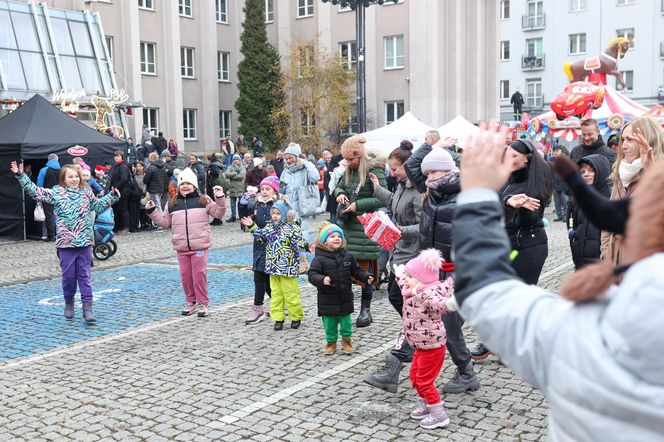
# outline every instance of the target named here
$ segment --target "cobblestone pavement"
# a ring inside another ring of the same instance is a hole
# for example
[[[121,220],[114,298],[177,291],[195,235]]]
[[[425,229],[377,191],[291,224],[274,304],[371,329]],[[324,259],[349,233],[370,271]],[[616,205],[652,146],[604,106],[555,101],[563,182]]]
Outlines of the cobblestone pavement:
[[[79,318],[69,322],[62,318],[58,268],[52,243],[30,242],[0,246],[4,272],[0,277],[0,376],[0,440],[197,440],[313,440],[418,440],[542,440],[545,436],[547,405],[542,395],[515,376],[510,369],[491,358],[475,365],[482,387],[477,392],[444,397],[451,420],[449,428],[433,431],[422,430],[407,415],[416,399],[403,369],[398,394],[388,394],[362,383],[364,374],[378,365],[399,331],[399,320],[383,291],[377,292],[373,305],[374,325],[354,331],[355,354],[323,357],[324,333],[315,312],[315,290],[304,282],[302,286],[302,299],[306,316],[300,329],[274,332],[269,321],[246,327],[242,321],[252,301],[251,273],[247,270],[250,237],[234,225],[214,228],[214,250],[210,255],[210,296],[214,305],[209,318],[181,317],[176,313],[183,300],[169,232],[132,234],[118,237],[118,253],[105,263],[96,262],[94,277],[99,323],[88,327]],[[572,269],[563,223],[552,223],[549,229],[550,251],[539,285],[556,290],[563,275]],[[453,376],[454,368],[449,357],[437,382],[440,387]],[[467,328],[468,345],[474,346],[477,337]]]

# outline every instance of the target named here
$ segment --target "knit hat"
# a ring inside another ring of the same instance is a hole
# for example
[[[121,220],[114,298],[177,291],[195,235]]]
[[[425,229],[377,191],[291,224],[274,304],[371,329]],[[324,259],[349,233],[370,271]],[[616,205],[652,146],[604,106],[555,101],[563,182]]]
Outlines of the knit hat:
[[[284,155],[291,155],[296,157],[300,156],[302,152],[301,148],[299,144],[295,144],[288,146],[285,150]]]
[[[254,167],[258,167],[259,165],[263,164],[263,162],[262,158],[256,157],[252,159]]]
[[[325,244],[328,238],[332,233],[336,233],[340,234],[342,241],[345,240],[344,232],[338,225],[330,223],[321,226],[319,233],[320,244]]]
[[[344,159],[360,157],[364,156],[366,153],[365,149],[366,137],[359,135],[354,135],[344,141],[341,148],[341,152]]]
[[[260,186],[268,186],[272,188],[278,195],[280,187],[279,181],[277,178],[272,176],[268,176],[261,181]]]
[[[240,160],[241,162],[242,158],[238,154],[234,154],[232,158],[233,161],[238,160]]]
[[[289,209],[289,208],[286,202],[282,200],[277,200],[279,201],[274,202],[271,209],[275,209],[279,211],[281,215],[281,221],[282,221],[286,220]]]
[[[439,274],[443,260],[439,251],[435,249],[428,249],[423,251],[415,258],[409,261],[405,266],[405,272],[425,284],[430,284],[439,280]],[[442,170],[440,169],[430,169],[433,170]]]
[[[177,179],[181,171],[179,168],[175,168],[173,171],[173,177]]]
[[[184,183],[188,183],[192,185],[198,190],[198,180],[196,175],[190,168],[186,168],[181,171],[178,177],[178,187]]]
[[[435,148],[423,158],[421,165],[421,170],[423,174],[433,171],[450,171],[456,169],[456,165],[450,153],[444,148]]]
[[[162,159],[167,157],[169,158],[171,157],[171,153],[166,149],[162,151],[161,156]]]

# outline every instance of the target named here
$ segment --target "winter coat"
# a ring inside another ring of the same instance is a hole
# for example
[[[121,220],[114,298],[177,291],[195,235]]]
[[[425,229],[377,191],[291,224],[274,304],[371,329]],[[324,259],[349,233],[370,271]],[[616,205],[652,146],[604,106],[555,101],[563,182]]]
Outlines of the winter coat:
[[[254,222],[258,228],[264,228],[271,219],[271,209],[274,202],[273,200],[267,201],[260,200],[260,196],[255,199],[255,206],[249,209],[253,210],[254,218]],[[266,243],[258,238],[254,237],[253,246],[253,263],[252,270],[256,271],[265,272],[266,262]]]
[[[624,240],[623,235],[609,232],[607,231],[602,231],[601,236],[600,255],[602,260],[608,260],[615,265],[620,265],[627,264],[624,255]],[[630,198],[637,191],[639,182],[638,177],[626,189],[621,185],[614,185],[611,189],[610,199],[614,201],[617,200]]]
[[[255,167],[246,173],[246,177],[244,185],[246,189],[247,186],[253,186],[259,188],[262,180],[267,176],[267,172],[264,167]]]
[[[344,248],[334,251],[329,250],[326,246],[317,241],[317,247],[308,274],[308,279],[311,284],[317,287],[318,294],[317,298],[318,316],[342,316],[351,314],[354,310],[354,301],[351,277],[366,283],[370,275],[358,265],[356,259]],[[324,285],[323,281],[326,276],[330,277],[332,285]]]
[[[365,235],[363,226],[356,217],[367,212],[372,212],[384,206],[384,203],[374,196],[374,187],[367,175],[365,183],[360,189],[355,200],[357,210],[352,214],[348,222],[338,221],[339,226],[343,229],[347,243],[347,250],[358,260],[377,260],[380,247]],[[368,172],[374,173],[378,179],[381,187],[386,187],[386,181],[384,172],[385,158],[373,152],[368,152],[369,158],[369,165]],[[345,194],[350,200],[360,181],[359,173],[353,173],[350,183],[346,183],[345,176],[341,177],[334,191],[334,199]]]
[[[40,187],[48,188],[48,189],[52,188],[59,183],[59,176],[61,167],[58,160],[48,160],[45,167],[42,168],[39,173],[37,179],[37,186]]]
[[[570,153],[570,158],[576,162],[580,159],[587,156],[595,154],[599,154],[605,156],[609,162],[612,167],[616,159],[616,154],[605,144],[601,136],[591,145],[589,146],[582,144],[580,144],[574,147]]]
[[[219,160],[215,160],[209,165],[207,173],[207,184],[210,189],[216,186],[221,186],[226,192],[229,186],[229,182],[224,175],[224,166]]]
[[[147,187],[144,180],[146,174],[134,174],[134,177],[136,184],[140,190],[142,194],[145,194],[147,190],[146,191]]]
[[[300,250],[304,250],[307,246],[302,235],[301,226],[301,222],[299,219],[293,222],[285,221],[281,221],[275,226],[273,222],[269,221],[264,228],[257,228],[255,223],[248,229],[257,239],[266,244],[266,260],[265,273],[278,276],[295,277],[299,275],[299,259]]]
[[[282,159],[278,159],[274,158],[276,159],[271,160],[270,164],[274,167],[275,171],[277,177],[281,177],[282,174],[284,169],[285,163],[283,157]]]
[[[404,279],[398,276],[397,281],[404,297],[403,312],[402,320],[405,337],[412,348],[423,350],[437,349],[446,345],[446,331],[441,319],[442,314],[452,313],[447,304],[448,300],[453,294],[454,281],[450,277],[443,281],[438,281],[418,287],[414,292],[407,287]]]
[[[105,210],[119,199],[115,194],[109,194],[99,198],[95,197],[91,189],[86,186],[79,189],[66,188],[57,185],[50,189],[39,187],[34,184],[26,174],[21,173],[16,175],[23,190],[36,201],[53,205],[56,225],[56,248],[63,248],[86,247],[94,244],[93,222],[89,212],[93,211],[99,214]]]
[[[523,169],[512,173],[508,182],[499,193],[505,212],[505,227],[514,250],[519,250],[536,245],[547,244],[548,238],[544,229],[543,218],[546,202],[540,198],[540,209],[536,211],[532,211],[524,208],[514,208],[507,206],[507,202],[512,196],[526,192],[527,169]],[[538,197],[534,195],[527,195],[533,197]]]
[[[664,353],[657,351],[664,343],[661,326],[664,315],[664,253],[658,253],[637,262],[627,271],[621,284],[610,287],[602,298],[578,304],[571,303],[557,294],[519,281],[508,261],[509,248],[504,228],[499,224],[504,211],[492,190],[476,189],[460,194],[454,225],[456,266],[456,297],[462,315],[484,343],[504,361],[520,377],[543,393],[549,403],[548,426],[548,439],[552,441],[598,441],[617,440],[648,441],[661,440],[664,430]]]
[[[225,177],[229,182],[229,187],[226,192],[227,195],[231,197],[241,197],[244,191],[244,182],[246,175],[246,169],[242,164],[236,165],[231,164],[228,169],[225,173]]]
[[[573,202],[571,213],[571,217],[568,221],[570,226],[570,244],[573,260],[577,269],[600,259],[600,251],[601,231],[588,220],[582,209]],[[604,156],[595,154],[585,157],[578,161],[578,165],[585,164],[589,164],[595,171],[595,179],[593,186],[602,194],[608,198],[610,194],[610,189],[608,183],[608,178],[611,172],[609,162]]]
[[[282,192],[287,195],[291,206],[298,214],[300,214],[297,190],[310,184],[316,184],[319,178],[319,173],[314,164],[308,161],[299,158],[296,164],[289,166],[285,166],[280,177],[280,184]]]
[[[120,191],[122,197],[128,197],[131,192],[130,191],[131,186],[130,181],[132,173],[128,165],[124,161],[115,164],[112,168],[110,172],[110,186],[114,187]]]
[[[145,184],[146,192],[157,195],[161,195],[167,186],[166,182],[167,178],[166,172],[164,168],[164,162],[160,159],[158,159],[149,165],[146,173],[143,179],[143,183]]]
[[[393,214],[397,224],[401,230],[401,238],[396,244],[394,248],[391,252],[393,265],[404,264],[414,257],[416,257],[420,250],[420,220],[423,203],[422,196],[408,179],[399,182],[394,194],[382,187],[375,189],[374,195],[390,209]]]
[[[209,216],[216,218],[222,218],[226,210],[226,198],[220,198],[215,201],[206,196],[206,204],[201,204],[199,192],[194,191],[185,196],[178,193],[175,205],[167,204],[164,210],[160,212],[154,207],[148,210],[148,214],[154,223],[159,226],[165,228],[171,227],[173,248],[178,252],[208,250],[211,245],[211,229],[209,223]]]
[[[205,188],[206,174],[204,165],[200,161],[196,161],[195,163],[187,166],[193,171],[197,178],[198,182],[198,187],[199,191],[204,192]]]
[[[164,193],[167,192],[168,188],[168,183],[170,179],[173,175],[174,170],[177,168],[177,162],[172,159],[168,161],[162,160],[164,164],[164,171],[166,175],[164,183]]]

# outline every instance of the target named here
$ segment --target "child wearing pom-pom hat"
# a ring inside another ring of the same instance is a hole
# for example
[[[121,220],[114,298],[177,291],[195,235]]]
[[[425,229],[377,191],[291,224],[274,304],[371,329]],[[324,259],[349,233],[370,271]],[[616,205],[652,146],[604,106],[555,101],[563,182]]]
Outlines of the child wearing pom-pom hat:
[[[439,282],[439,274],[443,261],[440,252],[435,249],[426,249],[404,266],[397,266],[395,272],[404,297],[403,314],[404,335],[411,347],[415,349],[410,372],[410,379],[420,398],[421,403],[409,416],[420,421],[420,426],[427,429],[446,427],[449,423],[449,418],[434,383],[444,363],[446,347],[446,332],[440,315],[454,312],[453,281],[451,277]]]

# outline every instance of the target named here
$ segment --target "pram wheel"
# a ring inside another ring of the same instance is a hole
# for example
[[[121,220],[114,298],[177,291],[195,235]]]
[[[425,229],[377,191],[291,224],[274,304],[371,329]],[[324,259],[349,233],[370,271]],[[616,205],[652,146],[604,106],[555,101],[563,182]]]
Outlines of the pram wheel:
[[[109,243],[100,243],[95,245],[93,249],[93,254],[95,258],[101,261],[106,260],[111,257],[115,249],[111,246],[109,241]]]
[[[111,239],[106,243],[111,247],[111,251],[109,256],[113,256],[116,253],[117,249],[117,245],[115,241]]]

